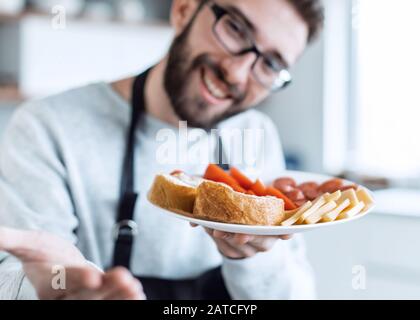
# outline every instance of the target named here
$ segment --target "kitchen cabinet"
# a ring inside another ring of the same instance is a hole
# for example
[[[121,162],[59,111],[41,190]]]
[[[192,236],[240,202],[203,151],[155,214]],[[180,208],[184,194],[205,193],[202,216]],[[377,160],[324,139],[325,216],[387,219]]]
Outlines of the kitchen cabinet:
[[[166,52],[172,39],[173,32],[168,23],[162,22],[144,22],[137,24],[92,21],[84,19],[67,19],[65,28],[54,28],[52,17],[46,15],[27,14],[17,19],[4,22],[0,26],[0,42],[8,45],[2,46],[0,55],[9,59],[0,59],[0,72],[11,74],[15,78],[21,92],[26,97],[37,97],[52,94],[73,87],[99,81],[110,81],[140,72],[160,59]]]

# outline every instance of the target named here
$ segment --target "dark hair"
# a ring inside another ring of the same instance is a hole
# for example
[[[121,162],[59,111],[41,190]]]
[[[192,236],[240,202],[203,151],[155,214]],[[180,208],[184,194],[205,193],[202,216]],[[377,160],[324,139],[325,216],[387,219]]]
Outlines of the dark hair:
[[[322,4],[322,0],[287,0],[297,11],[300,15],[305,21],[309,29],[308,38],[308,43],[314,42],[322,30],[324,25],[324,8]],[[210,0],[200,0],[202,6]]]
[[[300,15],[305,21],[307,24],[309,29],[308,40],[309,43],[313,42],[318,36],[323,28],[324,24],[324,8],[321,0],[288,0],[288,2],[292,4]]]

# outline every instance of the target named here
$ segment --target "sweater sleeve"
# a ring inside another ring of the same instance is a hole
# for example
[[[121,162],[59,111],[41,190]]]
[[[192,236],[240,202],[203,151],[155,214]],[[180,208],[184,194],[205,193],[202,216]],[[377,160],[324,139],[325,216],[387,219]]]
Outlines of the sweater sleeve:
[[[44,124],[42,116],[36,114],[33,103],[19,109],[12,118],[4,134],[0,149],[0,225],[15,228],[31,230],[41,230],[53,233],[69,240],[73,243],[77,241],[74,232],[77,227],[77,220],[75,216],[70,193],[65,181],[66,171],[64,164],[60,159],[60,151],[54,138],[57,134],[51,134],[53,129]],[[26,278],[19,262],[15,258],[3,254],[3,259],[0,259],[0,297],[15,299],[35,298],[33,289]]]
[[[298,235],[293,240],[285,241],[279,241],[269,252],[261,253],[251,258],[240,260],[235,260],[224,258],[222,266],[222,272],[228,291],[233,299],[253,299],[288,300],[315,299],[315,284],[312,269],[306,258],[305,248],[302,236]]]

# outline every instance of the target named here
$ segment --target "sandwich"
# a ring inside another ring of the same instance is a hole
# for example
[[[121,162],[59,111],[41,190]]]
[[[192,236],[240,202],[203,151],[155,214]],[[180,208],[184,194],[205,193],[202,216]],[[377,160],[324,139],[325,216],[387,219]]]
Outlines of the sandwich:
[[[194,205],[196,200],[198,187],[204,179],[198,177],[190,176],[182,172],[178,171],[169,175],[167,174],[160,174],[156,176],[148,195],[148,200],[153,204],[164,209],[186,215],[190,215],[193,213]]]

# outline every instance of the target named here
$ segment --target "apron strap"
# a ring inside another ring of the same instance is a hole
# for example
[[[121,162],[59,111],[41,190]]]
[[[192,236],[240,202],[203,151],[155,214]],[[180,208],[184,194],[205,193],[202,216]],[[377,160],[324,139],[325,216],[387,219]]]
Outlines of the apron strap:
[[[145,110],[144,88],[149,69],[135,79],[133,87],[132,102],[131,121],[127,139],[126,149],[123,164],[120,191],[120,200],[118,204],[118,212],[114,232],[115,244],[113,258],[113,266],[121,266],[131,270],[130,265],[134,238],[138,232],[138,226],[134,215],[135,211],[136,202],[139,196],[134,189],[134,159],[136,130]],[[230,297],[224,282],[220,267],[209,271],[200,276],[196,279],[188,280],[170,280],[142,277],[137,277],[142,283],[145,292],[149,299],[194,299],[229,300]],[[221,139],[219,139],[220,144],[218,154],[219,164],[223,165],[223,149]],[[226,165],[223,167],[228,170],[229,166]]]
[[[144,88],[149,70],[136,77],[133,85],[131,119],[127,140],[126,149],[123,162],[122,175],[120,189],[120,200],[118,204],[118,214],[114,230],[114,236],[115,242],[113,260],[113,266],[121,266],[130,269],[130,264],[133,240],[138,231],[138,227],[134,217],[135,211],[135,207],[139,194],[134,191],[134,179],[135,175],[134,164],[134,159],[136,132],[141,116],[145,111],[145,107]]]

